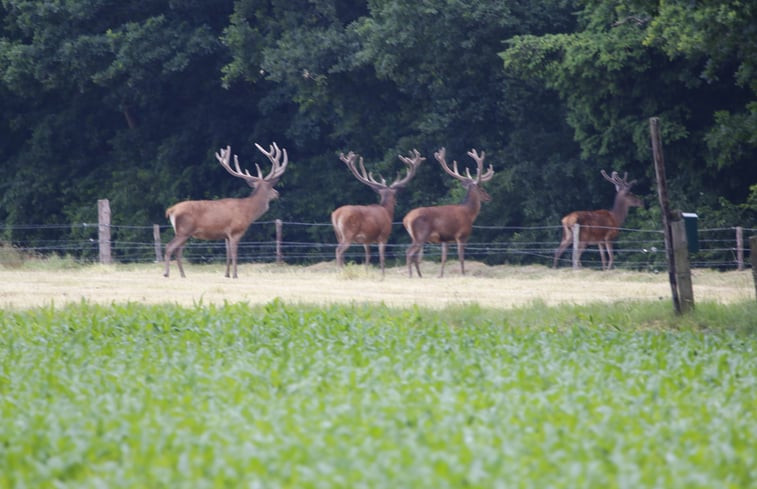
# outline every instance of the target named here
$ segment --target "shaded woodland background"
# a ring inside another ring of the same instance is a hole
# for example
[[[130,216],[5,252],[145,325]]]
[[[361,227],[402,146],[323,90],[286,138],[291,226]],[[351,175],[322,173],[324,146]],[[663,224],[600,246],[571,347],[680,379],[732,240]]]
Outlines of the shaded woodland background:
[[[734,1],[692,2],[619,1],[297,0],[139,0],[1,0],[0,9],[0,151],[0,218],[3,242],[44,240],[47,229],[27,229],[23,225],[97,222],[96,199],[110,198],[113,223],[165,224],[164,209],[179,200],[247,195],[248,187],[219,168],[212,153],[229,144],[245,167],[266,163],[252,144],[276,142],[289,150],[291,163],[278,188],[281,194],[264,219],[326,223],[331,210],[344,203],[376,203],[377,197],[348,173],[337,155],[352,150],[364,156],[367,167],[389,179],[402,167],[396,156],[416,147],[428,158],[407,190],[400,194],[395,220],[414,207],[460,200],[463,190],[439,169],[432,152],[445,145],[449,156],[469,165],[468,148],[484,149],[497,174],[486,187],[494,201],[485,204],[476,224],[498,226],[556,225],[569,210],[611,207],[614,190],[600,175],[600,169],[624,171],[640,181],[634,189],[646,199],[647,209],[633,209],[627,227],[660,228],[648,127],[648,117],[660,116],[672,206],[699,213],[701,227],[754,225],[757,215],[757,3]],[[302,227],[300,240],[334,242],[333,232],[326,226]],[[478,240],[514,239],[491,230],[476,231]],[[130,240],[130,229],[118,228],[114,240]],[[398,228],[391,241],[408,241]],[[81,228],[73,225],[68,233],[74,238]]]

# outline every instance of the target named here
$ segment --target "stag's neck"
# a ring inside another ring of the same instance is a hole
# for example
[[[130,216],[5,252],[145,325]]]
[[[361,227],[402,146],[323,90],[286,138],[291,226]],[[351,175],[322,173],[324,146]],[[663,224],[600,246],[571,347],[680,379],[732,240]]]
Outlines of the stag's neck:
[[[615,199],[614,204],[611,212],[616,221],[617,225],[620,226],[625,220],[628,214],[629,208],[629,204],[625,194],[621,193],[617,193]]]
[[[380,194],[381,199],[378,205],[384,208],[388,214],[390,218],[393,218],[396,201],[396,196],[390,192],[385,193]]]
[[[249,196],[240,200],[244,202],[244,206],[247,216],[250,220],[254,220],[258,218],[268,211],[270,202],[270,199],[265,191],[261,188],[257,188],[251,192]]]
[[[472,186],[468,190],[464,198],[460,204],[463,207],[469,210],[470,213],[475,217],[479,214],[481,207],[481,199],[477,191],[475,191]]]

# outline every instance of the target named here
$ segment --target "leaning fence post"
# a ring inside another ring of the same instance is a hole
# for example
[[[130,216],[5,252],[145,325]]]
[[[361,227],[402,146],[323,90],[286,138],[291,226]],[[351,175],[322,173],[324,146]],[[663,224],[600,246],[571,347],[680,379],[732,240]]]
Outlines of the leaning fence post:
[[[282,223],[281,219],[276,219],[275,222],[276,244],[276,264],[283,264],[283,258],[281,249],[282,241]]]
[[[755,287],[755,296],[757,300],[757,235],[755,235],[750,237],[749,241],[750,247],[750,261],[752,269],[752,274]]]
[[[572,258],[572,268],[575,270],[579,269],[580,265],[579,259],[580,235],[580,224],[576,222],[572,227],[573,235],[573,243]]]
[[[153,233],[154,243],[155,257],[156,263],[162,262],[162,250],[161,239],[160,226],[157,224],[153,224]]]
[[[100,199],[98,202],[98,234],[99,256],[99,262],[102,264],[112,264],[111,247],[111,213],[108,199]]]
[[[736,250],[737,268],[740,272],[744,270],[744,256],[743,233],[743,227],[737,225],[736,230]]]
[[[681,309],[678,291],[677,275],[675,269],[675,260],[671,234],[670,220],[671,216],[670,205],[668,195],[663,152],[662,147],[658,117],[652,117],[649,119],[650,127],[650,135],[652,146],[652,153],[657,183],[657,191],[660,204],[663,229],[665,240],[665,245],[668,268],[668,273],[673,303],[675,312],[681,314]]]

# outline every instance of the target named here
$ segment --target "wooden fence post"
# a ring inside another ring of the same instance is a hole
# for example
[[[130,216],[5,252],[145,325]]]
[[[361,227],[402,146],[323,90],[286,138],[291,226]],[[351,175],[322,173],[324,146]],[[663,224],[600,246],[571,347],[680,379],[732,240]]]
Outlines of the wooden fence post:
[[[737,271],[743,271],[745,267],[744,264],[744,255],[743,232],[743,227],[737,225],[736,230],[736,247]]]
[[[678,292],[677,276],[675,270],[675,260],[671,234],[670,219],[670,207],[667,188],[664,161],[659,124],[659,118],[653,117],[649,119],[650,127],[650,134],[657,185],[658,195],[661,208],[662,221],[665,240],[666,255],[668,264],[668,272],[674,308],[676,313],[681,313],[681,309]]]
[[[755,285],[755,296],[757,300],[757,235],[755,235],[750,237],[749,241],[750,247],[750,264],[751,262],[753,280]]]
[[[572,268],[575,270],[579,269],[579,259],[578,255],[580,244],[580,224],[576,222],[572,227],[573,234],[572,251]]]
[[[161,240],[160,225],[154,223],[153,228],[154,248],[155,254],[155,258],[157,264],[163,261],[162,256],[162,247]]]
[[[675,212],[674,219],[670,222],[671,228],[671,234],[674,253],[676,276],[681,313],[685,313],[694,309],[694,297],[690,269],[687,238],[684,221],[680,212]]]
[[[112,264],[111,247],[111,213],[108,199],[100,199],[98,202],[98,233],[99,255],[99,262],[102,264]]]
[[[283,227],[281,219],[275,219],[276,245],[276,264],[283,264],[283,257],[281,249],[282,243],[282,238],[283,232],[282,227]]]

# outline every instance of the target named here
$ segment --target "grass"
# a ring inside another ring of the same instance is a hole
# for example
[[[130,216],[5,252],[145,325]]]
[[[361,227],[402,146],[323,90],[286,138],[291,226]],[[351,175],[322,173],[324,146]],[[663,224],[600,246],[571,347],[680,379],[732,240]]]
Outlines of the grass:
[[[82,265],[77,268],[0,269],[0,307],[16,309],[73,303],[84,301],[103,304],[132,302],[158,304],[170,302],[188,306],[198,303],[221,305],[228,301],[263,305],[279,297],[288,303],[309,304],[366,303],[405,307],[416,306],[442,308],[473,303],[489,308],[506,309],[525,306],[535,301],[550,305],[568,304],[611,303],[626,301],[662,301],[671,304],[668,275],[624,270],[605,272],[590,270],[553,269],[542,266],[488,266],[475,262],[466,263],[467,276],[461,276],[455,264],[448,264],[448,272],[443,279],[436,278],[432,262],[424,268],[425,277],[409,279],[405,267],[388,268],[384,278],[376,267],[347,266],[339,272],[331,261],[307,267],[269,264],[242,265],[237,280],[223,278],[224,266],[187,266],[187,279],[180,278],[174,267],[170,278],[163,278],[163,265]],[[695,270],[693,276],[695,298],[697,302],[731,303],[754,299],[754,285],[750,271],[719,272],[710,270]]]
[[[666,303],[642,301],[610,304],[548,306],[538,302],[506,310],[470,305],[437,308],[352,305],[297,306],[275,299],[261,306],[242,303],[167,305],[79,303],[0,311],[0,487],[296,487],[300,488],[379,487],[602,487],[737,488],[753,486],[757,480],[757,326],[755,301],[699,304],[693,314],[677,318]]]
[[[62,270],[79,269],[88,265],[77,261],[74,257],[68,255],[52,254],[44,256],[39,256],[25,252],[22,250],[5,241],[0,241],[0,270],[7,269],[14,270],[25,270],[30,271],[37,270],[58,271]]]

